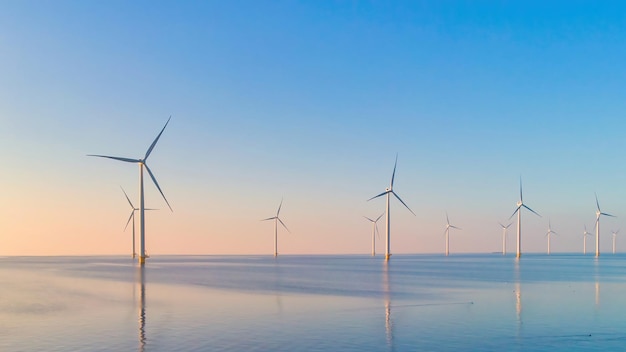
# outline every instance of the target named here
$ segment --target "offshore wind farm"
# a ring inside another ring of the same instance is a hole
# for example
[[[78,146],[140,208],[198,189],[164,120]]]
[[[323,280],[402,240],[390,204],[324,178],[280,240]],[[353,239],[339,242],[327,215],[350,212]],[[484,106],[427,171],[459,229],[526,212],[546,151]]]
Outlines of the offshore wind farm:
[[[435,351],[490,350],[525,351],[620,350],[623,343],[626,246],[619,236],[626,209],[623,77],[626,73],[626,6],[619,3],[525,2],[283,2],[75,2],[63,0],[52,3],[0,2],[0,158],[3,162],[0,233],[0,345],[1,351],[240,351]]]

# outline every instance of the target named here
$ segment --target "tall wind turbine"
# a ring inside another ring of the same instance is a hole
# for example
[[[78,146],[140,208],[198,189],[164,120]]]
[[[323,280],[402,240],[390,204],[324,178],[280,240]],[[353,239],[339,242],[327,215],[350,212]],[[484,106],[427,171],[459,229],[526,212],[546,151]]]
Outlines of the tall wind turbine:
[[[461,230],[461,228],[455,226],[450,224],[448,214],[446,211],[446,221],[447,221],[446,225],[445,234],[446,246],[445,255],[448,256],[449,254],[449,232],[450,228]]]
[[[619,229],[616,231],[612,231],[612,253],[615,254],[616,250],[616,236],[619,232],[620,231]]]
[[[134,163],[139,164],[139,187],[140,193],[139,201],[140,205],[139,209],[140,219],[140,255],[139,262],[141,265],[145,264],[146,255],[145,248],[145,217],[144,196],[144,192],[143,171],[145,167],[153,182],[159,191],[171,211],[173,211],[162,191],[152,172],[146,163],[147,159],[150,155],[155,146],[170,120],[172,116],[170,116],[163,128],[149,147],[142,159],[136,159],[102,155],[87,155],[90,156],[107,158],[125,162]]]
[[[498,224],[503,228],[502,245],[502,254],[505,255],[506,255],[506,237],[508,228],[513,224],[511,223],[510,223],[507,225],[506,226],[501,223]]]
[[[592,236],[592,234],[588,232],[585,224],[584,228],[583,239],[583,254],[586,255],[586,239],[588,236]]]
[[[132,219],[132,258],[136,258],[135,241],[136,243],[135,236],[135,225],[134,216],[135,212],[139,210],[139,208],[136,208],[132,203],[129,198],[124,189],[120,186],[132,210],[124,229],[124,232]],[[146,208],[145,210],[158,210],[156,209],[150,209]]]
[[[281,225],[289,232],[291,232],[289,230],[283,222],[279,217],[279,215],[282,205],[283,200],[281,199],[276,215],[276,216],[260,220],[262,221],[273,220],[274,220],[275,224],[274,249],[274,257],[278,256],[277,247],[277,235],[278,223],[280,222]]]
[[[374,220],[369,218],[364,216],[364,217],[372,223],[372,256],[375,256],[375,235],[379,232],[377,227],[377,223],[379,220],[384,214],[384,213]]]
[[[547,237],[548,241],[548,249],[547,254],[549,255],[551,254],[550,245],[551,234],[557,234],[555,231],[551,230],[551,224],[549,219],[549,225],[548,230],[545,236],[543,237]]]
[[[616,216],[606,213],[602,212],[599,205],[597,194],[595,196],[597,208],[596,213],[596,220],[595,224],[596,236],[596,254],[595,252],[596,257],[599,257],[600,253],[599,244],[600,223],[599,222],[602,215],[611,217],[615,217]]]
[[[390,185],[385,191],[369,199],[367,201],[386,195],[386,241],[385,260],[388,261],[391,255],[390,250],[390,195],[393,194],[414,216],[415,214],[393,190],[393,187],[398,156],[396,154],[396,157]]]
[[[539,214],[524,204],[523,202],[522,181],[520,176],[520,199],[517,203],[517,207],[516,209],[509,219],[511,219],[517,212],[517,251],[516,256],[517,258],[521,257],[521,211],[522,207],[541,217]]]

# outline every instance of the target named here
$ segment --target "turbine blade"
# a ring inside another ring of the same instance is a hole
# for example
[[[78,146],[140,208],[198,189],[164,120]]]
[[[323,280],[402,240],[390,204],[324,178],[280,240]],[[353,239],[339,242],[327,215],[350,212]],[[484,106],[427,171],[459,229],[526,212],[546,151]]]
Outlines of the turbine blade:
[[[280,222],[285,229],[290,233],[290,231],[282,221],[281,219],[277,217],[276,219]]]
[[[370,217],[362,216],[371,222],[375,222],[375,221],[369,218]]]
[[[596,193],[594,193],[597,207],[598,212],[599,211],[601,211],[599,205],[598,198]]]
[[[271,218],[262,219],[259,221],[263,221],[272,220],[276,219],[276,217],[269,217]]]
[[[523,199],[522,184],[522,179],[520,175],[520,200],[523,204]]]
[[[377,222],[384,214],[385,213],[382,214],[377,218],[375,222]]]
[[[160,209],[150,208],[144,208],[144,210],[158,210]],[[137,210],[139,209],[134,209]]]
[[[448,226],[449,224],[449,219],[447,211],[446,213],[446,219]]]
[[[498,223],[503,229],[506,228],[502,223],[498,222]]]
[[[391,191],[390,192],[408,209],[413,215],[417,216],[416,215],[406,204],[395,192]]]
[[[616,216],[606,213],[600,213],[600,215],[603,215],[611,217],[616,217]]]
[[[511,216],[510,215],[509,220],[520,210],[521,206],[522,205],[518,206]]]
[[[109,156],[103,155],[86,155],[88,156],[99,157],[112,159],[120,161],[135,163],[139,163],[140,161],[139,159],[135,159],[120,157]]]
[[[390,187],[392,190],[393,188],[394,181],[396,169],[397,164],[398,154],[396,154],[396,157],[394,165]]]
[[[513,223],[510,223],[504,228],[508,229],[512,224]]]
[[[282,206],[283,200],[283,198],[281,198],[281,201],[278,208],[277,212],[276,217],[278,217]]]
[[[451,228],[462,230],[463,229],[452,225],[450,225],[450,229]]]
[[[144,158],[144,162],[148,158],[159,139],[169,122],[171,118],[171,114],[166,123],[151,145],[150,146],[147,151]]]
[[[367,200],[368,201],[370,201],[371,200],[387,194],[390,191],[386,191],[373,197]]]
[[[134,217],[135,210],[133,210],[130,215],[126,224],[124,228],[124,232],[128,226],[130,222]]]
[[[378,229],[377,224],[375,224],[375,228],[376,236],[377,239],[380,239],[380,233]]]
[[[535,214],[540,217],[542,216],[527,206],[523,204],[522,205],[523,207]]]
[[[144,161],[144,165],[150,176],[152,180],[164,199],[166,203],[172,212],[173,212],[173,210],[170,205],[163,193],[157,181],[147,164],[146,165]]]
[[[130,200],[124,189],[120,186],[120,187],[122,190],[128,202],[133,210],[135,210],[135,208],[131,201]]]

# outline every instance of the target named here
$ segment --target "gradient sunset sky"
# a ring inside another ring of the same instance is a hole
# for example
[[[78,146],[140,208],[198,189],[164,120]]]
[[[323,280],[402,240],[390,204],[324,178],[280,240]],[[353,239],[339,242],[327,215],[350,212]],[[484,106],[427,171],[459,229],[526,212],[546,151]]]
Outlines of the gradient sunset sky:
[[[610,230],[626,226],[626,6],[621,2],[557,1],[409,1],[403,2],[363,1],[0,1],[0,186],[0,255],[66,255],[131,254],[130,229],[123,231],[130,209],[119,186],[138,204],[138,166],[85,155],[96,154],[141,158],[171,114],[172,118],[148,162],[174,211],[170,212],[153,184],[146,178],[146,205],[161,210],[147,213],[147,247],[149,254],[272,254],[274,224],[258,220],[273,216],[283,197],[281,217],[292,232],[279,232],[279,254],[370,253],[370,224],[363,216],[376,217],[384,212],[385,198],[365,202],[388,187],[396,153],[398,162],[394,189],[418,216],[414,216],[394,200],[392,204],[392,253],[443,253],[446,210],[452,223],[464,230],[451,232],[451,253],[500,251],[502,222],[507,224],[518,200],[519,178],[523,178],[525,203],[543,216],[524,213],[524,252],[545,252],[548,220],[559,236],[553,236],[553,252],[581,252],[583,227],[594,228],[596,191],[603,211],[619,217],[602,219],[602,251],[610,250]],[[514,224],[509,231],[509,252],[514,250]],[[618,238],[618,250],[626,250],[626,238]],[[382,236],[377,251],[384,250]]]

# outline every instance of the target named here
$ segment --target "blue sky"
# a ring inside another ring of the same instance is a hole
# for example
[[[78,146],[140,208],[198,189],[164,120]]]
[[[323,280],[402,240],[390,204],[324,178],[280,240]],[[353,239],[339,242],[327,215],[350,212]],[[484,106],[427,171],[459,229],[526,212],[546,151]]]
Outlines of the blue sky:
[[[8,1],[0,2],[0,152],[6,196],[0,198],[0,210],[6,215],[0,226],[0,239],[9,244],[6,254],[125,253],[128,234],[121,233],[127,214],[119,184],[136,198],[137,169],[132,166],[83,156],[90,153],[140,157],[171,114],[173,118],[149,161],[175,213],[160,212],[149,220],[150,245],[153,253],[271,253],[271,225],[257,221],[271,215],[284,196],[284,219],[294,234],[281,236],[281,253],[369,253],[369,225],[362,217],[381,213],[385,202],[364,201],[384,190],[390,178],[396,152],[399,156],[396,190],[418,215],[414,217],[394,203],[392,214],[397,252],[442,252],[446,210],[462,231],[452,239],[451,251],[494,252],[500,248],[498,221],[505,221],[515,208],[520,174],[524,178],[526,202],[544,218],[527,217],[526,251],[544,251],[548,217],[561,236],[554,238],[553,251],[579,251],[583,225],[594,226],[594,192],[598,192],[603,209],[621,217],[605,221],[602,246],[609,245],[610,228],[620,227],[624,216],[624,103],[626,20],[622,3],[557,2],[387,2],[279,1],[144,2]],[[166,208],[154,187],[147,186],[148,202]],[[49,242],[76,243],[76,248],[56,249]],[[87,233],[102,242],[84,241]]]

